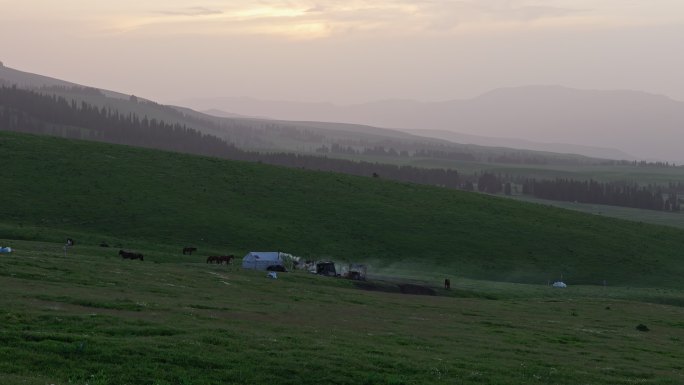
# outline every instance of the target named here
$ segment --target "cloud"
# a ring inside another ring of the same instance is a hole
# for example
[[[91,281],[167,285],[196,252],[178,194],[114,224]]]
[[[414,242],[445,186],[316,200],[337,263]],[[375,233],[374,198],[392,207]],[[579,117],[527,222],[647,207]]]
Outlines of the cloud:
[[[162,11],[158,12],[159,14],[170,15],[179,16],[177,15],[184,16],[199,16],[216,15],[221,14],[224,12],[217,9],[213,9],[205,7],[190,7],[179,10],[169,11]]]
[[[343,2],[336,0],[262,0],[258,1],[236,0],[225,2],[207,0],[209,5],[158,12],[156,17],[137,13],[130,14],[118,22],[120,31],[139,31],[162,34],[166,32],[191,34],[272,35],[300,38],[318,38],[339,35],[352,36],[356,35],[393,36],[424,34],[456,34],[464,32],[510,30],[525,28],[565,28],[574,26],[627,24],[644,21],[635,16],[637,7],[619,7],[615,0],[400,0],[347,0]],[[671,0],[651,0],[657,2],[665,2]]]

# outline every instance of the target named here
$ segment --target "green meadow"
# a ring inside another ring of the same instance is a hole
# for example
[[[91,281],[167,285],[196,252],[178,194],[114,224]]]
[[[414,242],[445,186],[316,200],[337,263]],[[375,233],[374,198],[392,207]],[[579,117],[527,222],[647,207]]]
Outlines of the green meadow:
[[[327,173],[312,172],[110,145],[0,132],[0,245],[15,248],[13,254],[0,254],[0,384],[54,385],[353,384],[684,384],[684,285],[682,259],[684,230],[590,215],[548,206],[438,188]],[[206,265],[206,255],[230,253],[240,255],[254,249],[286,251],[303,257],[368,262],[372,279],[364,284],[300,272],[279,273],[277,281],[235,265]],[[397,283],[414,283],[434,288],[436,296],[401,295]],[[120,248],[144,253],[145,261],[123,260],[116,254]],[[547,284],[562,275],[570,287],[556,290]],[[198,247],[196,255],[182,255],[184,245]],[[63,252],[65,238],[75,238],[75,246]],[[451,278],[451,291],[439,287],[445,277]]]
[[[418,296],[358,289],[352,281],[314,276],[304,272],[281,273],[277,280],[266,279],[263,272],[244,271],[236,266],[205,265],[200,258],[146,250],[145,262],[119,259],[114,249],[75,245],[65,256],[59,243],[1,240],[16,247],[16,253],[0,257],[0,321],[0,376],[3,384],[88,384],[92,385],[137,384],[629,384],[681,384],[684,380],[684,294],[680,290],[613,287],[571,286],[563,291],[546,286],[452,279],[452,291],[436,288],[438,296]],[[638,324],[645,325],[650,331],[637,331]]]

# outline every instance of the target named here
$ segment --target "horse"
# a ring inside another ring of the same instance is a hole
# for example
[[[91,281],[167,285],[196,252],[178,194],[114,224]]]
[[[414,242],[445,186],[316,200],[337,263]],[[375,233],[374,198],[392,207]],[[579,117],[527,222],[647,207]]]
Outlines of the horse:
[[[226,256],[220,256],[219,259],[219,263],[223,263],[224,262],[227,264],[231,264],[232,259],[236,258],[235,257],[234,255],[230,255]]]
[[[206,261],[206,263],[218,263],[218,258],[220,257],[214,256],[209,256]]]
[[[448,290],[449,288],[450,290],[450,278],[449,280],[448,278],[444,280],[444,288]]]
[[[123,259],[132,259],[130,260],[138,259],[142,261],[144,260],[143,254],[139,253],[127,252],[123,250],[119,250],[119,254],[122,258]]]
[[[198,251],[196,247],[185,247],[184,246],[183,251],[184,256],[186,253],[190,255],[192,255],[192,252]]]

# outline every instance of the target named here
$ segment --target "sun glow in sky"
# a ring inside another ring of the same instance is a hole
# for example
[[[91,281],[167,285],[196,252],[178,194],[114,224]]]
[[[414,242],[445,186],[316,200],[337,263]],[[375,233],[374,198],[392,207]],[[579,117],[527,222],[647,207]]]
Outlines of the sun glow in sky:
[[[511,28],[587,26],[601,27],[676,23],[684,20],[684,2],[677,0],[464,0],[457,1],[441,0],[383,0],[373,1],[359,0],[335,1],[329,0],[191,1],[138,1],[96,2],[80,0],[67,0],[58,2],[29,0],[13,1],[0,1],[3,9],[2,19],[6,20],[43,22],[47,28],[52,23],[67,22],[74,23],[73,28],[90,33],[172,34],[176,33],[267,34],[301,38],[318,38],[355,32],[394,35],[405,33],[452,34],[464,30],[485,31],[489,29]]]
[[[394,97],[436,100],[468,96],[503,86],[546,83],[593,88],[635,88],[664,93],[684,99],[684,84],[670,70],[682,66],[684,0],[437,0],[261,0],[253,1],[121,0],[114,2],[83,0],[0,0],[0,59],[12,66],[103,87],[118,88],[163,100],[186,96],[215,95],[248,96],[276,99],[359,101]]]

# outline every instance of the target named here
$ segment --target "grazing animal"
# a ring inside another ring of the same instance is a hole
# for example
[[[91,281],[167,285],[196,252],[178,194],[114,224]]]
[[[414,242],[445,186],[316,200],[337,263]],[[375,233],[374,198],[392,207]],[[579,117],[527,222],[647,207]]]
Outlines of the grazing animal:
[[[192,255],[192,252],[196,252],[197,250],[197,248],[193,247],[185,247],[184,246],[183,251],[184,256],[186,253],[190,255]]]
[[[103,241],[104,242],[101,242],[99,246],[102,247],[109,247],[109,243],[108,245],[107,243]]]
[[[123,250],[121,250],[120,249],[119,254],[122,258],[123,259],[132,259],[130,260],[138,259],[142,261],[144,260],[143,255],[140,253],[127,252]]]
[[[218,257],[216,256],[209,256],[206,261],[206,263],[218,263]]]
[[[450,289],[450,278],[449,280],[448,278],[444,280],[444,288],[446,289]]]
[[[75,243],[73,239],[69,238],[67,238],[66,243],[67,246],[74,246]]]

